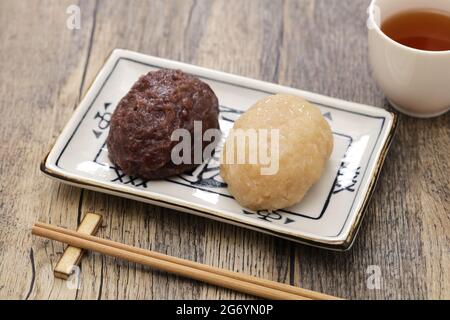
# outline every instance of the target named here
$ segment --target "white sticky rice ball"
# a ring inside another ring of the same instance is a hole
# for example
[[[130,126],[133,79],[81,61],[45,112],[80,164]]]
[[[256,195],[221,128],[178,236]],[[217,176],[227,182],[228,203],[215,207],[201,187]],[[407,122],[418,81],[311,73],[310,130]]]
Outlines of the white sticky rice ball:
[[[329,125],[322,115],[319,109],[300,97],[283,94],[279,94],[261,99],[237,120],[226,141],[221,156],[221,176],[228,185],[229,191],[242,206],[254,210],[275,210],[289,207],[301,201],[312,185],[320,179],[333,148],[333,136]],[[236,140],[240,133],[257,132],[258,142],[253,144],[249,134],[242,144]],[[238,162],[240,155],[242,163]],[[278,138],[274,133],[278,131]]]

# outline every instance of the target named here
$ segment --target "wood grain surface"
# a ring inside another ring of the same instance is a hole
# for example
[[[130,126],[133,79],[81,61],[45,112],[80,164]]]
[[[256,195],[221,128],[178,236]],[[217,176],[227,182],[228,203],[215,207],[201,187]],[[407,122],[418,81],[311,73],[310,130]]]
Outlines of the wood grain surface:
[[[123,48],[312,91],[352,101],[388,108],[385,98],[372,79],[367,63],[366,10],[369,0],[239,0],[63,1],[1,0],[0,6],[0,299],[238,299],[250,297],[95,254],[86,254],[81,263],[81,284],[79,290],[68,287],[65,281],[54,278],[52,270],[64,248],[61,244],[32,237],[30,227],[37,220],[75,229],[84,213],[90,211],[102,214],[104,219],[98,234],[106,238],[184,258],[303,287],[350,299],[450,299],[450,114],[431,120],[418,120],[401,115],[398,131],[353,249],[344,253],[332,252],[297,244],[255,232],[175,211],[64,185],[44,177],[39,170],[39,164],[70,117],[77,104],[112,49]],[[68,30],[66,8],[73,3],[81,8],[81,29]],[[374,289],[366,285],[373,267],[381,272],[380,289]]]

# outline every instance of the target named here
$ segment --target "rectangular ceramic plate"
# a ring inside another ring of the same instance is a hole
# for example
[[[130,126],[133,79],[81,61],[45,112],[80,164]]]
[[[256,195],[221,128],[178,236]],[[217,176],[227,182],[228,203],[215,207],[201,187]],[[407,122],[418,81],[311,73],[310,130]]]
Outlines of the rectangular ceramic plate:
[[[86,95],[41,166],[44,173],[65,183],[159,205],[237,225],[296,241],[337,250],[348,249],[353,242],[394,132],[396,121],[395,115],[382,109],[348,102],[294,89],[128,51],[117,49],[110,56],[98,74]],[[244,209],[230,195],[220,177],[217,157],[202,165],[192,173],[159,181],[146,181],[125,175],[109,161],[105,142],[108,132],[111,114],[120,100],[128,91],[141,74],[162,68],[180,69],[196,76],[208,83],[217,95],[220,105],[220,126],[225,136],[239,115],[260,98],[276,93],[288,93],[301,96],[318,106],[331,125],[334,135],[334,150],[322,178],[312,188],[301,203],[290,208],[273,212],[256,212]]]

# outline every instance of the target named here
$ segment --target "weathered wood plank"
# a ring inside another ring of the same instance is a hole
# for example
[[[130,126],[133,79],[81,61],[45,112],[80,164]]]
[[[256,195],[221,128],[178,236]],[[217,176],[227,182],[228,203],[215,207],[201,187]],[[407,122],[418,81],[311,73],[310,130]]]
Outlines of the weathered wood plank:
[[[75,297],[76,291],[66,291],[60,294],[63,282],[53,280],[51,270],[57,254],[64,248],[56,243],[38,241],[30,236],[30,225],[38,219],[72,227],[77,226],[72,214],[76,215],[80,190],[52,182],[42,176],[39,171],[39,163],[70,116],[74,107],[77,103],[91,30],[92,2],[82,0],[84,26],[80,31],[73,31],[66,28],[66,7],[73,2],[35,1],[1,1],[0,6],[0,40],[2,44],[0,48],[1,63],[0,84],[0,108],[3,122],[0,128],[1,162],[1,226],[0,237],[1,241],[0,260],[0,296],[7,298],[31,298],[43,299],[50,297],[71,298]]]

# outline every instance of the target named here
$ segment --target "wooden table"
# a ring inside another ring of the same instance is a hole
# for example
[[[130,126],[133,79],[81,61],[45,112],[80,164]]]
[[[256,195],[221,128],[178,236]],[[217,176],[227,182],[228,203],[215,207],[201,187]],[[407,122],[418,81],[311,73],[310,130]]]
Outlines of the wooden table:
[[[105,216],[99,234],[104,237],[188,259],[347,298],[368,299],[450,298],[450,114],[431,120],[419,120],[401,116],[398,130],[358,237],[352,249],[344,253],[332,252],[297,244],[237,227],[150,205],[64,185],[50,180],[40,173],[39,164],[60,132],[104,61],[113,48],[123,48],[312,91],[335,97],[387,108],[386,100],[372,79],[367,63],[366,12],[369,0],[316,0],[282,1],[264,0],[94,1],[31,1],[1,0],[0,5],[0,156],[0,298],[41,299],[123,299],[238,299],[250,297],[230,291],[166,274],[137,265],[94,254],[86,255],[82,261],[81,286],[79,290],[69,289],[64,281],[53,278],[52,269],[64,248],[61,244],[32,237],[29,228],[38,220],[75,229],[84,212],[95,211]],[[68,30],[66,8],[73,3],[81,8],[81,29]],[[373,269],[381,272],[380,289],[372,289],[366,284]]]

